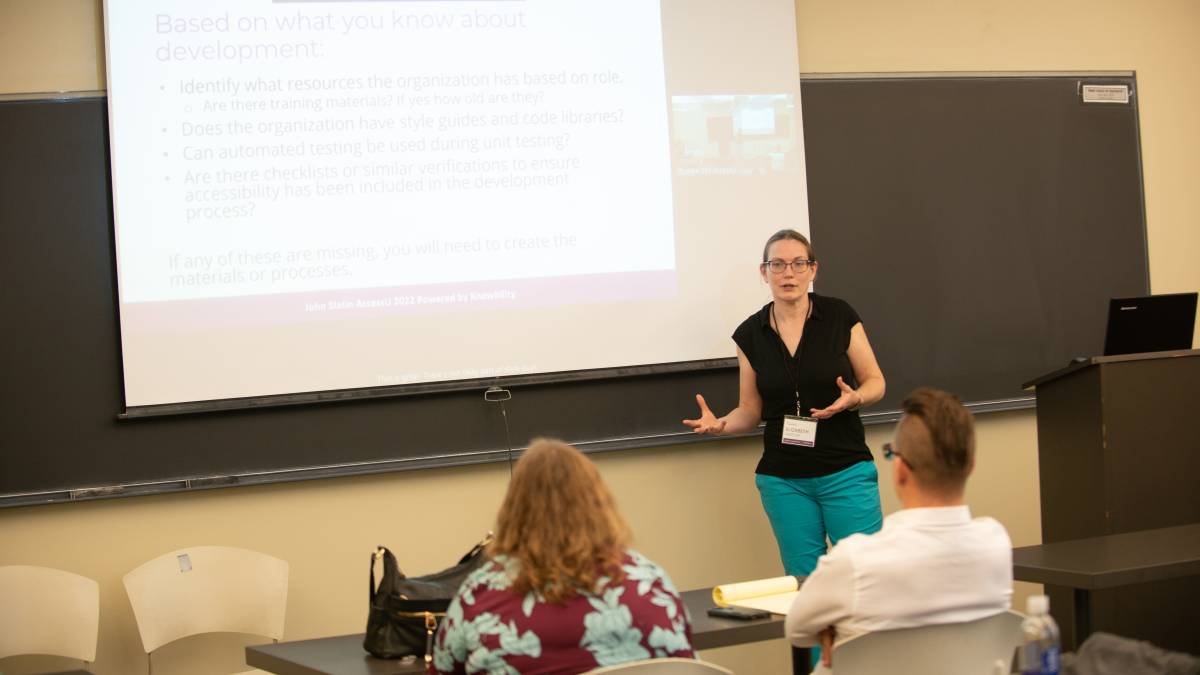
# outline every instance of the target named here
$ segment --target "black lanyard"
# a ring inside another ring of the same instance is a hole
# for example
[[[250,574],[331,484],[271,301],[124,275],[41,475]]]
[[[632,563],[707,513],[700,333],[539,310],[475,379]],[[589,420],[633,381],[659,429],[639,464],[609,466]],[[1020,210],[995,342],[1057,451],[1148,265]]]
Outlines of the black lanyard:
[[[812,301],[809,297],[810,302],[806,313],[801,335],[797,346],[795,359],[796,365],[796,371],[793,377],[791,366],[793,359],[788,352],[779,328],[779,323],[774,310],[775,303],[771,302],[771,317],[774,324],[774,331],[777,337],[777,341],[783,357],[785,372],[794,385],[794,392],[796,404],[796,417],[802,417],[800,397],[799,393],[800,383],[800,367],[799,363],[802,353],[804,339],[807,327],[807,320],[811,318],[812,308]]]

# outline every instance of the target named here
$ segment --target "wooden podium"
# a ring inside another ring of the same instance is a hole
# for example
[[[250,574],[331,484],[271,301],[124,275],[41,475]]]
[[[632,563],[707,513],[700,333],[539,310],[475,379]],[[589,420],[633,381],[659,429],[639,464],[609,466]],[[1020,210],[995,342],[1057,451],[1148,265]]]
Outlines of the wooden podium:
[[[1200,522],[1200,349],[1092,358],[1046,375],[1024,385],[1036,389],[1042,540],[1048,543]],[[1089,616],[1092,629],[1150,641],[1167,649],[1200,653],[1200,578],[1194,577],[1133,585],[1093,592]],[[1074,646],[1072,593],[1067,588],[1047,586],[1053,614],[1063,630],[1064,647]]]

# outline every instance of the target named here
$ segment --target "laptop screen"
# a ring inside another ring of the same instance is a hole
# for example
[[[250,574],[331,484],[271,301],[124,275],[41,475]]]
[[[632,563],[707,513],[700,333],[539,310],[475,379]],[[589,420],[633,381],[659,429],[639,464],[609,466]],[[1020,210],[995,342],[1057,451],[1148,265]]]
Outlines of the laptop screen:
[[[1197,305],[1197,292],[1117,299],[1110,299],[1104,351],[1104,356],[1162,351],[1191,349]]]

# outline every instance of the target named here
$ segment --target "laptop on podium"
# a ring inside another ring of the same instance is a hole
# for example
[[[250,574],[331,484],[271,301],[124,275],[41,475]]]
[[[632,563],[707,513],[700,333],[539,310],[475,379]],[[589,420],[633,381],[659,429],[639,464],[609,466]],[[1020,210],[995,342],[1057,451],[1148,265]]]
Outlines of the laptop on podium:
[[[1191,349],[1196,315],[1198,294],[1194,292],[1129,298],[1110,299],[1104,350],[1104,356],[1162,351],[1183,350]]]

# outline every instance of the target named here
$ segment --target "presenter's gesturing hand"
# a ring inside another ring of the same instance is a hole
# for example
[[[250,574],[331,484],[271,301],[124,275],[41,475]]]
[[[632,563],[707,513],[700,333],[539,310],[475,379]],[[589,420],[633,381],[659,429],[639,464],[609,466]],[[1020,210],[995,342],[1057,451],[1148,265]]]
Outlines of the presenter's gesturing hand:
[[[707,405],[704,398],[701,394],[697,394],[696,399],[699,406],[700,416],[698,419],[685,419],[681,421],[692,429],[697,433],[702,434],[711,434],[718,435],[725,429],[726,423],[725,419],[717,418]]]
[[[744,433],[756,428],[760,422],[762,403],[756,387],[756,375],[746,356],[739,347],[737,353],[739,364],[739,405],[719,419],[709,408],[703,396],[697,393],[696,398],[700,412],[699,419],[685,419],[681,421],[697,433],[715,435]]]
[[[861,407],[864,403],[863,396],[844,382],[843,378],[839,376],[836,381],[840,391],[839,397],[830,405],[821,409],[811,408],[811,416],[817,419],[827,419],[842,411]]]
[[[861,322],[852,327],[847,354],[856,379],[859,385],[857,390],[853,389],[839,376],[836,381],[840,394],[832,404],[822,409],[810,409],[811,416],[817,419],[827,419],[845,410],[863,407],[877,402],[883,398],[886,384],[873,352],[870,346]]]

